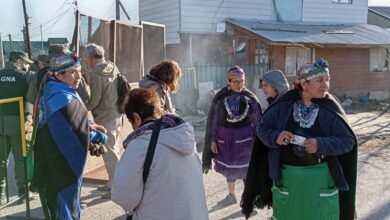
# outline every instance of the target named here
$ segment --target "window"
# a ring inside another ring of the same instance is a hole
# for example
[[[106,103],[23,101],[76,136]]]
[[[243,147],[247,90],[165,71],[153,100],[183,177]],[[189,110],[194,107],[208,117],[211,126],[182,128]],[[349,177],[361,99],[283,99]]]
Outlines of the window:
[[[288,47],[286,49],[286,66],[285,70],[287,76],[295,76],[299,68],[304,64],[311,61],[311,50],[308,48]]]
[[[388,71],[390,70],[389,66],[390,58],[390,48],[380,47],[373,47],[375,48],[370,48],[370,71],[373,72],[377,72]]]
[[[263,43],[260,41],[256,40],[255,57],[255,64],[264,64],[268,63],[268,55],[267,46]]]
[[[337,3],[348,4],[352,4],[352,0],[332,0],[332,3]]]

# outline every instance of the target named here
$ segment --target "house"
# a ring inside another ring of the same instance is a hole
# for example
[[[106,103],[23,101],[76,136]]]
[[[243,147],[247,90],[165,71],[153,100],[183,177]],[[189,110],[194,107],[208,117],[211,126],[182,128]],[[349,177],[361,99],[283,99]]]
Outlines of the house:
[[[390,77],[388,56],[389,52],[386,47],[390,45],[390,32],[377,26],[366,24],[353,24],[283,23],[270,21],[250,20],[228,19],[227,23],[234,35],[244,38],[248,46],[247,52],[248,62],[253,63],[260,59],[269,59],[271,63],[271,67],[282,70],[286,75],[290,82],[295,79],[296,71],[302,64],[322,57],[328,60],[330,64],[331,84],[331,92],[338,95],[357,95],[369,92],[387,90],[390,82]]]
[[[32,41],[30,42],[32,55],[32,59],[36,57],[40,54],[47,54],[49,46],[53,44],[67,44],[68,42],[67,38],[48,38],[48,41]],[[24,45],[24,41],[3,41],[3,53],[6,60],[9,54],[12,50],[18,50],[25,51]]]
[[[321,57],[329,60],[331,75],[331,92],[337,95],[358,95],[364,93],[387,90],[390,82],[390,76],[388,56],[389,52],[387,48],[390,44],[390,34],[385,29],[367,24],[368,0],[324,0],[320,2],[315,0],[232,0],[228,1],[186,0],[166,0],[161,3],[151,0],[140,0],[140,15],[143,20],[151,19],[165,24],[167,32],[167,57],[177,58],[180,62],[191,63],[201,62],[240,63],[256,64],[269,60],[271,68],[281,69],[287,75],[290,82],[294,80],[298,68],[303,64]]]
[[[370,24],[382,27],[388,29],[390,29],[390,7],[369,7],[368,10],[368,14],[367,23]]]

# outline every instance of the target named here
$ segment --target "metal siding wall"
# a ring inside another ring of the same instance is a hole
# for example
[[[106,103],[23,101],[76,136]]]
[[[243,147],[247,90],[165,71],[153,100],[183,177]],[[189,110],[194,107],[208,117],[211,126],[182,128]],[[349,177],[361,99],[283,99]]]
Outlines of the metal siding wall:
[[[258,19],[271,20],[272,15],[271,15],[273,7],[270,0],[226,0],[221,4],[222,1],[198,0],[182,0],[182,22],[181,27],[183,32],[215,32],[215,25],[220,22],[224,22],[225,19],[229,17],[248,19]]]
[[[321,1],[320,4],[318,0],[304,0],[303,5],[303,13],[302,22],[317,22],[352,23],[367,23],[368,0],[352,0],[352,4],[340,4],[334,3],[330,0],[325,1]]]
[[[185,114],[192,113],[196,113],[197,107],[197,102],[199,94],[198,87],[198,83],[203,82],[214,81],[214,89],[221,89],[227,85],[226,76],[226,71],[233,66],[229,65],[201,64],[192,66],[188,65],[181,65],[182,73],[182,77],[180,81],[180,91],[172,96],[173,102],[176,106],[179,109]],[[268,70],[269,64],[267,63],[260,64],[248,64],[238,65],[243,68],[246,74],[246,87],[251,90],[253,90],[253,82],[257,75],[261,76]]]
[[[180,43],[180,37],[178,32],[179,30],[179,0],[145,0],[139,2],[140,20],[158,23],[166,25],[166,44],[175,44]]]

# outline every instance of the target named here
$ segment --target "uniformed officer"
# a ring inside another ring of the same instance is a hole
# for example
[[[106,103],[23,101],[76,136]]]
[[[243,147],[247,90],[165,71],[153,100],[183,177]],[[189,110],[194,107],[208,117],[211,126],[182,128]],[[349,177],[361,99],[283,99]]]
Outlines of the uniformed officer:
[[[18,103],[14,102],[15,103],[3,104],[0,105],[0,194],[5,192],[6,164],[11,151],[13,152],[15,164],[15,175],[19,196],[23,196],[26,194],[25,190],[24,167],[20,129],[20,124],[19,107]],[[33,63],[28,57],[27,54],[21,51],[11,51],[9,55],[9,60],[6,64],[4,69],[0,71],[0,99],[4,99],[18,97],[23,97],[25,99],[29,86],[34,77],[34,73],[28,71],[29,65]]]

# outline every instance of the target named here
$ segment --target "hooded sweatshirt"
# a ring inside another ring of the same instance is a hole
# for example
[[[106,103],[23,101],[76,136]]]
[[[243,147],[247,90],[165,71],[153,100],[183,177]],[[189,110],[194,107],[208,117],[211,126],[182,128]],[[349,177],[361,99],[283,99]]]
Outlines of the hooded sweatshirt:
[[[155,77],[149,74],[144,76],[145,77],[139,81],[139,87],[144,88],[151,89],[159,94],[160,98],[160,100],[165,111],[172,113],[174,113],[174,109],[172,105],[171,97],[166,84],[162,81]]]
[[[195,152],[195,143],[193,127],[187,123],[182,124],[169,128],[162,128],[159,135],[149,174],[145,184],[143,184],[143,166],[151,136],[152,130],[148,130],[143,132],[128,143],[126,149],[117,166],[114,177],[111,197],[113,201],[129,212],[134,211],[133,220],[151,219],[190,220],[201,220],[208,219],[208,213],[203,182],[202,169],[200,160]]]
[[[103,124],[108,121],[113,121],[121,117],[116,104],[118,99],[118,79],[119,71],[117,67],[112,63],[107,61],[96,65],[93,70],[91,74],[91,82],[90,84],[91,96],[88,102],[85,104],[88,110],[92,112],[95,122]],[[106,128],[110,130],[110,128]]]
[[[266,72],[261,80],[261,81],[264,80],[270,84],[276,89],[278,93],[277,97],[271,97],[267,98],[267,100],[269,103],[270,104],[278,98],[288,91],[289,87],[288,81],[282,71],[278,70],[271,70],[267,72]]]

